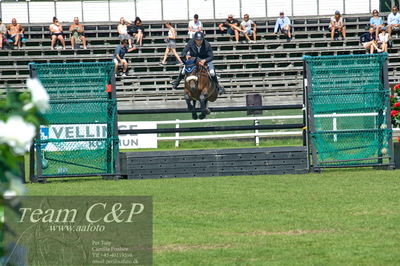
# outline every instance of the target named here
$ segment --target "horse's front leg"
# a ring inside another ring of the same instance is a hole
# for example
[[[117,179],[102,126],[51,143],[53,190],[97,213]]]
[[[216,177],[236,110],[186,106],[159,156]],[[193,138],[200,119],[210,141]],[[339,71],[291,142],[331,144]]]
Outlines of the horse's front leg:
[[[195,106],[195,101],[193,101],[194,105],[191,104],[191,101],[189,95],[185,91],[184,98],[187,104],[188,108],[188,109],[192,114],[192,118],[196,120],[198,117],[196,113]]]
[[[201,113],[199,117],[200,119],[204,119],[208,113],[207,106],[207,94],[201,94],[200,97]]]

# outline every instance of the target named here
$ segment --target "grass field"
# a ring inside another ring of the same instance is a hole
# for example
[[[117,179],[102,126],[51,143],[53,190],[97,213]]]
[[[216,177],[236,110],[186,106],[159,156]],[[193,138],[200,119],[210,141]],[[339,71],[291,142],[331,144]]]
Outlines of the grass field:
[[[28,184],[29,195],[152,195],[154,203],[154,265],[344,265],[400,265],[400,203],[400,171],[381,171],[368,169],[356,170],[346,170],[331,170],[318,174],[275,176],[247,176],[233,177],[106,181],[97,179],[57,181],[53,180],[46,184]]]

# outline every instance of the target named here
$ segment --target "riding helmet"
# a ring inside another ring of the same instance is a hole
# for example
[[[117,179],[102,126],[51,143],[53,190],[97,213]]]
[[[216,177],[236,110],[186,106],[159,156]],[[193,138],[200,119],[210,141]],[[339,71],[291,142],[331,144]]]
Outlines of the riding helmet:
[[[204,40],[204,34],[201,32],[196,32],[194,36],[194,39],[197,40]]]

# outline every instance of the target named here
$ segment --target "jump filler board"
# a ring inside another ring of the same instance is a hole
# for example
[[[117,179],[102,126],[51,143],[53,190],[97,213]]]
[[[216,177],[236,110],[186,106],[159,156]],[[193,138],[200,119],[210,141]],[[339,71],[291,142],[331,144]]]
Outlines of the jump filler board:
[[[224,176],[247,175],[302,174],[309,173],[309,167],[306,147],[298,146],[300,147],[282,147],[260,148],[224,149],[196,150],[184,151],[133,152],[121,153],[122,164],[124,169],[122,169],[123,175],[126,175],[128,179],[144,179],[165,178],[188,177],[211,177]]]

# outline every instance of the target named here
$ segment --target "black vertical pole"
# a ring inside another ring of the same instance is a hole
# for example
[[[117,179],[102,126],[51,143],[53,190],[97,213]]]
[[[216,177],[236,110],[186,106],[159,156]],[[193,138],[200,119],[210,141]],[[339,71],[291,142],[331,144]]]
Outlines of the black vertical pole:
[[[388,59],[387,57],[383,65],[383,71],[382,69],[384,88],[385,92],[390,94],[390,90],[388,76]],[[386,117],[387,130],[391,133],[392,133],[391,112],[391,105],[390,101],[388,97],[385,97],[386,103]],[[394,161],[394,154],[393,139],[391,134],[388,140],[388,146],[390,159],[389,160],[389,167],[393,170],[395,166]]]
[[[313,110],[312,105],[310,102],[310,96],[309,96],[312,92],[312,77],[310,69],[308,62],[304,58],[305,69],[305,73],[306,91],[306,98],[307,106],[306,110],[307,116],[306,122],[307,120],[307,132],[309,147],[311,146],[312,163],[312,167],[314,171],[319,171],[318,165],[317,154],[317,150],[311,138],[310,134],[315,132],[316,131],[314,118],[314,114]]]
[[[119,145],[118,126],[118,117],[117,106],[116,87],[116,83],[115,74],[113,70],[112,74],[111,81],[112,92],[111,90],[111,98],[115,100],[115,104],[113,106],[114,110],[113,108],[114,130],[113,135],[114,139],[113,140],[114,160],[114,164],[115,168],[114,170],[115,175],[115,179],[119,179],[121,174],[120,163]]]
[[[29,153],[29,180],[32,182],[36,182],[38,181],[36,176],[35,175],[35,153],[34,142],[40,133],[39,134],[37,133],[35,138],[30,148]],[[32,63],[28,65],[29,69],[29,74],[30,78],[34,78],[37,77],[36,71],[33,64]],[[36,159],[39,160],[39,158]]]

